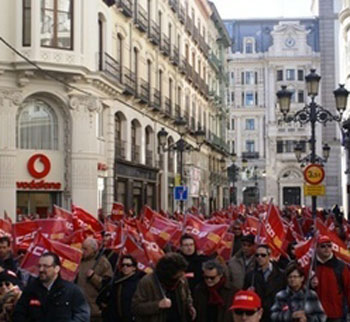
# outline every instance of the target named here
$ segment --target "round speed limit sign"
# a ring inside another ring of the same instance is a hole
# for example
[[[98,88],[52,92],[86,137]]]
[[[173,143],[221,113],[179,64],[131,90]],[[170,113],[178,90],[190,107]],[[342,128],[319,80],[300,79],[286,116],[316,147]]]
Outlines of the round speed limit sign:
[[[311,164],[307,166],[304,171],[304,178],[306,182],[312,185],[316,185],[320,184],[323,180],[325,176],[325,173],[323,167],[317,164]]]

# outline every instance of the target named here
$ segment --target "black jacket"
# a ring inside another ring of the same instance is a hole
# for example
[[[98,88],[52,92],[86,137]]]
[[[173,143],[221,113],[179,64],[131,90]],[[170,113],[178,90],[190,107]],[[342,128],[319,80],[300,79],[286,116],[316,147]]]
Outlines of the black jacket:
[[[134,321],[134,317],[131,311],[131,304],[132,298],[136,290],[139,280],[144,276],[144,272],[137,272],[130,277],[126,277],[118,273],[109,286],[110,290],[105,301],[107,305],[106,309],[104,309],[102,314],[104,322],[127,321],[127,322]]]
[[[252,286],[254,287],[255,291],[260,297],[262,301],[263,315],[261,321],[264,322],[270,322],[270,310],[274,302],[275,297],[277,293],[286,287],[286,281],[284,273],[278,268],[276,264],[273,264],[273,268],[271,273],[268,277],[266,282],[263,275],[263,274],[260,270],[256,269],[246,274],[244,284],[244,289],[247,289]]]
[[[90,309],[79,287],[74,284],[64,280],[58,277],[52,286],[50,292],[37,278],[25,288],[21,297],[16,305],[13,316],[13,322],[86,322],[90,320]]]

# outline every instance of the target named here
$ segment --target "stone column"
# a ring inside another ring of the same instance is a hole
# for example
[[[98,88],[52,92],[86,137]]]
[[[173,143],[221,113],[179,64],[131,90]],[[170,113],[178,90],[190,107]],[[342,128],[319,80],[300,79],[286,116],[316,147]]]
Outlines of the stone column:
[[[0,216],[3,216],[5,210],[14,221],[16,217],[16,140],[16,122],[17,106],[21,103],[22,99],[20,92],[15,90],[0,88]]]

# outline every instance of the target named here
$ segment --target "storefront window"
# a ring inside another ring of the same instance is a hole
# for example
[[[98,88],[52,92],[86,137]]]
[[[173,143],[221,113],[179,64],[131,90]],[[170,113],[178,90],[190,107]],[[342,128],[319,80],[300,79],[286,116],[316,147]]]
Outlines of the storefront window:
[[[32,99],[25,102],[19,113],[17,121],[17,147],[21,149],[50,150],[58,150],[58,124],[57,117],[53,109],[43,101],[35,99]]]
[[[41,47],[51,47],[63,49],[72,49],[72,28],[73,24],[72,13],[72,0],[41,0],[41,24],[40,28],[41,32]]]

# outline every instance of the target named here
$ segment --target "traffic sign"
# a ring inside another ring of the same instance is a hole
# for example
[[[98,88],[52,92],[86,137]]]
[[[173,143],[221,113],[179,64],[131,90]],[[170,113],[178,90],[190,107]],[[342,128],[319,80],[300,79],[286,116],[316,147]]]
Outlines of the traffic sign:
[[[324,196],[325,194],[325,185],[304,185],[304,195],[307,196]]]
[[[317,164],[311,164],[307,166],[304,171],[304,178],[306,182],[312,185],[316,185],[320,184],[323,180],[325,176],[325,174],[324,170],[322,166]]]
[[[187,201],[188,199],[188,187],[186,186],[175,186],[174,193],[174,199],[180,201]]]

